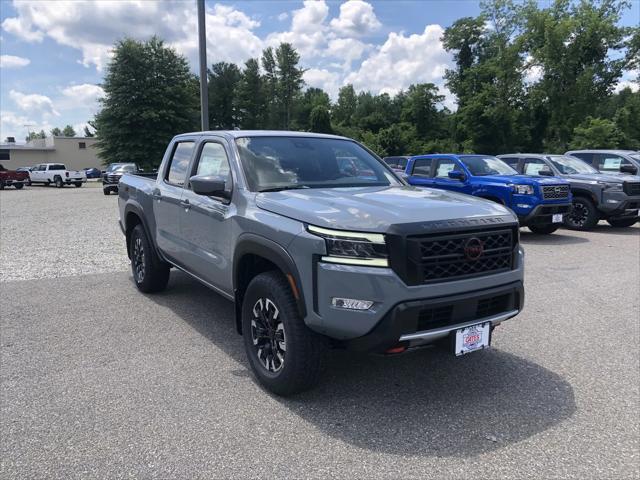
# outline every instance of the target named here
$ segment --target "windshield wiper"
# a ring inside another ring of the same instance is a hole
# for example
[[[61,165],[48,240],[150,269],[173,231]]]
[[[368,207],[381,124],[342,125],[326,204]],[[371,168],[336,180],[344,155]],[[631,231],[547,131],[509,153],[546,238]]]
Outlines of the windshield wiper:
[[[310,188],[309,186],[305,185],[290,185],[288,186],[283,186],[266,188],[264,189],[258,190],[259,193],[270,192],[276,192],[285,190],[306,189]]]

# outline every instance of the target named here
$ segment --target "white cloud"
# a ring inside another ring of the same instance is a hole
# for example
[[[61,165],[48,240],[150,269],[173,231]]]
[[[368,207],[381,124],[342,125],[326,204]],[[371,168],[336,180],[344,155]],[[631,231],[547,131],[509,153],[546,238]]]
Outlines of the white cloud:
[[[0,141],[4,141],[7,136],[14,136],[19,143],[23,143],[29,131],[38,131],[43,130],[48,133],[52,127],[48,121],[46,120],[39,121],[34,119],[34,117],[24,115],[11,111],[4,110],[0,112]]]
[[[630,70],[625,72],[620,80],[614,88],[614,92],[618,93],[624,89],[627,88],[631,89],[634,92],[638,92],[640,89],[640,68],[635,70]]]
[[[337,38],[329,41],[326,56],[338,58],[343,61],[342,68],[346,71],[351,69],[353,62],[360,59],[366,51],[370,50],[371,46],[364,43],[359,40],[351,38]]]
[[[287,12],[283,12],[279,14],[278,13],[277,17],[276,17],[278,21],[284,21],[288,19],[289,18],[289,14]]]
[[[324,0],[305,0],[302,9],[293,10],[290,30],[283,32],[275,32],[268,35],[266,39],[266,44],[270,46],[276,46],[280,43],[285,42],[290,43],[298,50],[302,57],[311,58],[319,55],[326,46],[328,29],[326,21],[329,12],[329,8]]]
[[[423,33],[406,36],[402,33],[390,33],[384,44],[379,47],[366,59],[362,63],[359,69],[346,76],[345,83],[352,83],[357,90],[370,90],[375,93],[387,93],[394,94],[412,84],[418,83],[429,82],[436,84],[447,98],[445,105],[449,106],[453,105],[453,99],[449,91],[444,88],[444,79],[445,69],[453,67],[452,56],[444,50],[441,40],[444,30],[440,25],[427,25]]]
[[[30,60],[22,57],[10,55],[0,55],[0,68],[10,69],[15,68],[21,68],[26,66],[30,64]]]
[[[9,95],[10,99],[14,102],[19,109],[31,113],[29,114],[39,113],[59,116],[59,113],[55,109],[52,101],[48,96],[37,94],[25,94],[14,90],[10,90]]]
[[[70,85],[62,90],[63,95],[67,97],[72,98],[81,102],[94,102],[98,99],[104,96],[104,90],[100,86],[93,84],[81,84],[79,85]]]
[[[341,83],[340,75],[336,72],[332,72],[326,69],[311,68],[304,72],[303,78],[309,87],[313,87],[320,88],[327,92],[332,99],[336,100]]]
[[[380,28],[381,24],[374,12],[372,5],[361,0],[351,0],[340,5],[340,13],[339,17],[332,19],[330,25],[334,30],[338,34],[347,36],[351,35],[356,36],[361,36],[370,34]]]

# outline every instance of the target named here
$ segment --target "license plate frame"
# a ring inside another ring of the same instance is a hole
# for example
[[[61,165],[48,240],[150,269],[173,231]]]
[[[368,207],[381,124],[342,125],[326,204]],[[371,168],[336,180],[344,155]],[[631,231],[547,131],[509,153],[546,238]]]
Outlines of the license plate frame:
[[[491,322],[482,322],[458,329],[453,332],[454,355],[460,356],[490,347],[491,343]]]
[[[552,217],[552,223],[562,223],[563,221],[563,214],[553,214]]]

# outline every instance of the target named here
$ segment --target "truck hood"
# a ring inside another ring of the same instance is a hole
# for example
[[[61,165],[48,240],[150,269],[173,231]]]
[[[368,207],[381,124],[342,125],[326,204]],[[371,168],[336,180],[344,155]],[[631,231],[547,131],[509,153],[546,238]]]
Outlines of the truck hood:
[[[474,183],[480,183],[500,185],[510,184],[523,185],[566,185],[568,181],[555,177],[547,177],[524,175],[487,175],[485,176],[474,176],[473,179]]]
[[[604,182],[613,183],[634,182],[640,182],[640,176],[631,175],[609,174],[596,173],[598,174],[582,174],[562,175],[562,178],[572,183],[583,183]]]
[[[405,186],[403,187],[366,187],[331,189],[307,189],[259,193],[256,197],[256,203],[259,208],[313,225],[329,228],[370,232],[385,232],[392,225],[431,221],[474,218],[494,216],[511,216],[516,221],[508,209],[496,203],[466,195],[431,189],[421,189]]]

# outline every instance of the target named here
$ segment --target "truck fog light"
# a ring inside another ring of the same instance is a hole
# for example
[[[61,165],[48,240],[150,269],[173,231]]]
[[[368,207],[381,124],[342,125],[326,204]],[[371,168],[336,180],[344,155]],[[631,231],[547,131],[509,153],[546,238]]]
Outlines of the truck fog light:
[[[517,207],[522,208],[531,208],[531,205],[527,204],[517,204]]]
[[[373,301],[344,298],[334,297],[332,299],[332,304],[334,307],[346,309],[359,310],[366,310],[370,309],[373,305]]]
[[[606,203],[609,203],[614,204],[619,203],[619,200],[612,199],[608,199],[607,201],[606,199]]]

